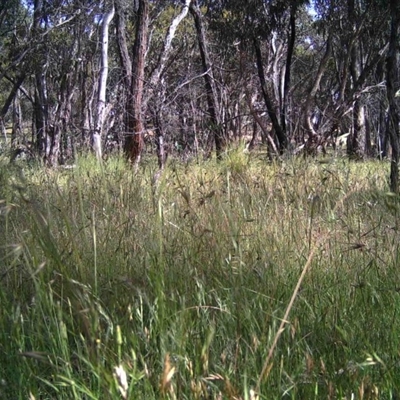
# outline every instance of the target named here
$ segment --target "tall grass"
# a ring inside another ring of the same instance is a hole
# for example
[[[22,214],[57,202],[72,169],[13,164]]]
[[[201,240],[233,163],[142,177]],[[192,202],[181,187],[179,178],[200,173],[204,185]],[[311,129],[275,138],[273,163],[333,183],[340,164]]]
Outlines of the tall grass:
[[[111,159],[99,167],[92,158],[81,158],[73,170],[49,170],[33,166],[0,166],[0,259],[0,398],[11,399],[163,399],[279,399],[362,398],[396,399],[399,394],[400,297],[399,240],[399,197],[387,193],[387,165],[383,163],[350,163],[341,159],[327,162],[296,160],[268,163],[233,150],[219,165],[212,162],[184,164],[171,162],[158,182],[153,182],[155,164],[148,160],[135,174],[120,159]],[[310,263],[298,292],[294,291],[308,259]],[[287,308],[295,292],[293,307]]]

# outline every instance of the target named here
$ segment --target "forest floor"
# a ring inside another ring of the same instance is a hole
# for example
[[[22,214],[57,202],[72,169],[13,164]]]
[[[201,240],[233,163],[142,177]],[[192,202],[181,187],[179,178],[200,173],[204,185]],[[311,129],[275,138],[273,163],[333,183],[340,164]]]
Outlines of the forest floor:
[[[91,157],[78,160],[75,169],[52,169],[21,163],[0,162],[0,399],[398,399],[400,395],[400,198],[388,192],[388,162],[350,162],[345,159],[289,159],[273,163],[233,150],[218,164],[213,161],[183,164],[172,160],[158,182],[154,184],[155,161],[145,160],[136,175],[120,158],[111,158],[100,167]]]

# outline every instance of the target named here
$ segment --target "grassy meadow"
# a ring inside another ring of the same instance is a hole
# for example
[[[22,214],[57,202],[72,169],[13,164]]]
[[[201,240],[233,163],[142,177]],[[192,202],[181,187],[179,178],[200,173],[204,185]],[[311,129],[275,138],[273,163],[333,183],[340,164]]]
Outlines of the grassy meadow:
[[[400,399],[400,198],[388,192],[388,162],[350,162],[346,159],[289,159],[273,163],[232,150],[221,163],[210,161],[183,163],[171,161],[157,183],[152,182],[157,163],[146,159],[136,174],[120,159],[113,157],[100,166],[91,158],[81,158],[73,169],[50,169],[21,162],[10,166],[7,159],[0,161],[0,399]]]

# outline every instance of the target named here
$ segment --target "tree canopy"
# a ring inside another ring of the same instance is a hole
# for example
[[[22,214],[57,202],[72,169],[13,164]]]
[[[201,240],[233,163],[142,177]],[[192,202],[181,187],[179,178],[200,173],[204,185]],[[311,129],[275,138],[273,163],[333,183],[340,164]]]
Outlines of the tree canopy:
[[[398,45],[390,43],[396,21],[389,1],[383,0],[270,0],[249,0],[136,1],[114,0],[95,1],[5,0],[0,7],[0,118],[3,140],[13,147],[24,146],[51,165],[67,162],[75,153],[95,146],[99,159],[118,149],[123,149],[130,160],[137,162],[144,151],[188,157],[202,153],[207,157],[215,146],[219,156],[230,142],[242,139],[254,144],[264,143],[271,158],[287,151],[311,154],[344,148],[350,157],[387,157],[390,151],[389,142],[392,114],[397,112],[398,97],[387,95],[388,90],[398,91]],[[393,88],[388,88],[388,74],[394,79]],[[394,54],[393,63],[387,64],[387,57]],[[115,17],[106,19],[115,8]]]

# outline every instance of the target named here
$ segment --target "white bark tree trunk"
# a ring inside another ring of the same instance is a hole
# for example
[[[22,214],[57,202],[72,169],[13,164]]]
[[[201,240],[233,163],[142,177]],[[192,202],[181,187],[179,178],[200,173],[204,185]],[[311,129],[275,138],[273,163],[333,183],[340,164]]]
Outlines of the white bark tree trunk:
[[[182,7],[181,11],[173,20],[166,35],[164,40],[162,52],[160,54],[157,66],[150,78],[150,84],[153,88],[157,86],[164,69],[165,69],[165,65],[170,55],[171,50],[172,46],[172,41],[175,36],[176,30],[183,19],[187,16],[191,0],[184,0],[184,3]]]
[[[160,172],[164,168],[166,160],[166,153],[164,147],[164,131],[162,125],[163,118],[162,113],[163,104],[165,96],[165,87],[161,84],[161,77],[164,71],[172,50],[172,40],[174,39],[178,26],[187,15],[189,11],[189,7],[192,0],[184,0],[180,13],[173,19],[164,39],[162,51],[159,56],[157,66],[149,79],[150,85],[150,91],[144,102],[144,109],[152,96],[155,103],[159,103],[157,109],[154,123],[155,123],[157,143],[157,149]],[[153,93],[157,89],[158,93]]]
[[[92,133],[92,147],[96,155],[97,159],[101,160],[102,156],[102,133],[105,115],[106,103],[106,90],[108,74],[108,53],[109,31],[109,26],[114,16],[115,12],[114,4],[111,10],[107,13],[104,14],[102,24],[101,49],[101,67],[99,77],[98,97],[97,106],[97,112],[94,129]]]

